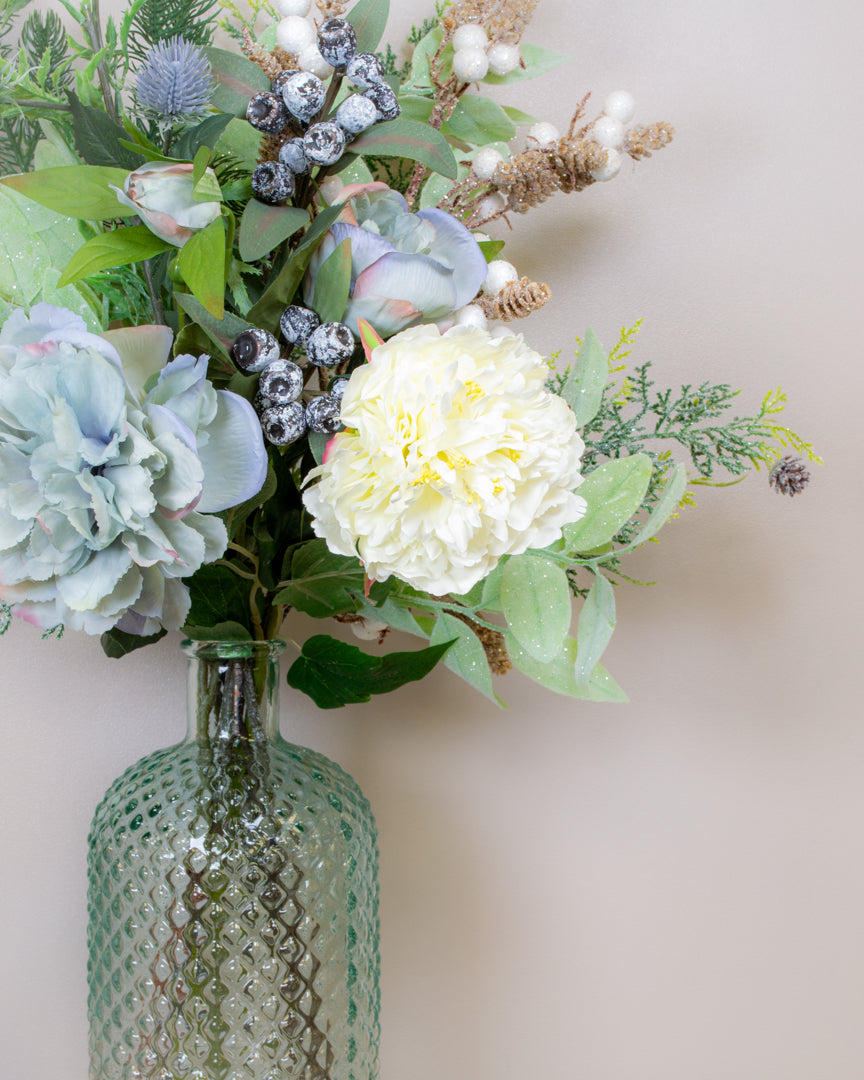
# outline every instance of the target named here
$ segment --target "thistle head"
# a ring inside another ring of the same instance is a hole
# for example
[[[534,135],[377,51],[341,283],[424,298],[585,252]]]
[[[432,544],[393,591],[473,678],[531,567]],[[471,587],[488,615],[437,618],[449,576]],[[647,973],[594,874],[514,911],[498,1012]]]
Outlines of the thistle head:
[[[138,75],[137,98],[142,107],[159,118],[190,117],[200,115],[208,108],[214,85],[210,65],[202,49],[178,36],[169,40],[156,43],[148,53],[145,65]]]

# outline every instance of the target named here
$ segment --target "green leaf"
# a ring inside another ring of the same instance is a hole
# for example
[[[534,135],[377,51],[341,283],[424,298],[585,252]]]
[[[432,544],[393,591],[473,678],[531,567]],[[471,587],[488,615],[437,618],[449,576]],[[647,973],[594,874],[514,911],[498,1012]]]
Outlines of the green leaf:
[[[155,643],[167,634],[164,629],[153,635],[142,636],[131,634],[113,628],[101,635],[100,640],[103,651],[107,657],[117,659],[139,649]]]
[[[578,353],[562,389],[562,396],[570,406],[576,418],[577,427],[581,428],[595,416],[600,406],[603,394],[609,375],[608,359],[599,341],[590,327],[586,333]]]
[[[72,117],[75,149],[87,165],[123,168],[127,171],[133,170],[146,160],[143,154],[130,151],[121,145],[121,140],[125,141],[126,131],[102,110],[82,104],[75,93],[68,94]]]
[[[211,65],[212,73],[216,81],[216,86],[210,103],[221,112],[244,118],[250,98],[257,93],[270,90],[270,81],[258,66],[237,53],[213,47],[205,47],[204,52]]]
[[[577,493],[587,501],[587,511],[582,519],[564,526],[563,533],[569,552],[593,551],[612,539],[626,522],[638,512],[648,487],[653,469],[652,462],[648,455],[640,453],[606,462],[586,476]]]
[[[506,76],[496,76],[490,73],[484,77],[483,82],[494,85],[502,85],[522,81],[540,76],[571,60],[569,56],[533,44],[523,43],[519,45],[521,57],[526,67],[519,66]]]
[[[510,106],[502,106],[509,119],[515,124],[520,126],[525,125],[525,126],[534,124],[536,121],[536,117]]]
[[[188,316],[192,321],[200,326],[217,348],[217,352],[224,361],[229,362],[226,371],[234,371],[234,367],[230,360],[230,352],[234,342],[239,335],[251,326],[257,325],[250,319],[241,319],[229,312],[223,312],[222,317],[218,318],[208,312],[196,298],[186,293],[175,291],[175,299],[177,304]]]
[[[402,110],[401,115],[406,118],[426,124],[431,116],[434,106],[434,101],[427,97],[407,94],[399,97],[399,104]]]
[[[497,257],[503,249],[505,245],[505,241],[501,240],[480,241],[478,244],[488,264]]]
[[[526,653],[512,635],[507,634],[507,649],[514,666],[530,678],[551,691],[570,697],[608,703],[622,703],[628,700],[627,696],[601,664],[595,665],[587,686],[581,686],[576,683],[574,672],[577,653],[577,642],[571,636],[566,639],[560,655],[548,663],[542,663]]]
[[[180,273],[192,292],[208,313],[220,320],[224,313],[226,228],[221,216],[198,232],[192,234],[180,250],[177,264]]]
[[[177,158],[183,160],[192,160],[202,146],[214,150],[218,141],[233,118],[230,113],[221,112],[208,117],[200,123],[193,127],[186,130],[179,140],[171,148],[172,154]]]
[[[351,9],[344,17],[354,25],[357,41],[357,51],[374,53],[382,39],[389,14],[389,0],[358,0]]]
[[[60,287],[105,269],[131,264],[154,256],[172,248],[170,244],[155,235],[144,224],[101,233],[90,239],[79,248],[64,268],[59,283]]]
[[[627,544],[617,549],[616,552],[623,552],[631,549],[653,538],[660,529],[677,510],[685,491],[687,480],[686,467],[680,463],[675,466],[660,498],[654,506],[650,516],[635,537]]]
[[[52,168],[0,178],[0,183],[10,187],[43,206],[69,217],[93,221],[133,216],[136,210],[120,203],[110,184],[122,189],[128,170],[88,165],[77,165]]]
[[[442,131],[472,146],[484,146],[491,142],[501,141],[506,142],[515,137],[516,128],[499,104],[488,98],[475,94],[466,94],[460,99],[448,120],[442,126]]]
[[[194,156],[192,181],[193,179],[193,195],[197,201],[207,201],[207,196],[202,199],[197,190],[198,186],[204,177],[212,155],[210,148],[206,146],[200,146]]]
[[[550,661],[559,653],[570,626],[572,611],[571,593],[565,572],[551,560],[535,554],[524,554],[510,557],[502,572],[500,594],[502,607],[509,629],[526,651],[538,660]]]
[[[357,605],[353,594],[363,592],[364,578],[363,568],[358,559],[336,554],[330,551],[324,539],[315,539],[301,545],[294,554],[291,565],[291,580],[289,585],[278,593],[275,599],[276,603],[289,605],[315,618],[325,618],[346,612],[353,612]]]
[[[377,619],[394,629],[428,639],[429,633],[425,632],[419,622],[407,608],[390,597],[381,602],[374,605],[363,597],[358,595],[357,599],[359,603],[358,613],[369,619]]]
[[[219,153],[229,155],[235,158],[241,168],[251,174],[257,165],[260,145],[260,134],[246,121],[245,116],[241,119],[231,115],[229,123],[219,140],[215,149]]]
[[[309,215],[307,211],[295,207],[271,205],[266,204],[256,199],[250,199],[245,208],[240,222],[239,241],[239,250],[242,259],[248,262],[254,262],[268,255],[283,242],[309,222]]]
[[[227,622],[233,622],[249,629],[251,620],[250,599],[251,584],[236,574],[226,565],[206,564],[189,578],[185,579],[190,591],[191,606],[187,619],[188,626],[199,628],[211,628]]]
[[[359,648],[335,640],[328,635],[315,635],[304,643],[300,656],[288,671],[287,680],[289,685],[308,694],[320,708],[336,708],[345,704],[367,702],[373,694],[387,693],[409,682],[423,678],[447,652],[449,642],[415,651],[390,653],[380,657],[374,657],[362,652]]]
[[[334,435],[321,432],[309,431],[307,437],[310,451],[317,465],[322,465],[327,445]]]
[[[283,310],[293,299],[296,291],[302,280],[312,255],[332,223],[339,217],[343,207],[343,203],[336,203],[318,213],[296,248],[292,257],[267,287],[261,297],[248,314],[249,321],[248,325],[257,326],[278,334],[279,319]]]
[[[246,626],[232,621],[225,621],[212,626],[200,627],[186,624],[183,628],[184,635],[192,640],[207,641],[243,641],[252,640],[252,636]]]
[[[338,174],[345,185],[359,183],[368,183],[374,181],[374,176],[362,158],[347,155],[340,159],[343,163],[339,169]]]
[[[350,153],[373,156],[406,158],[421,162],[432,170],[452,179],[456,179],[458,175],[458,164],[451,148],[442,133],[421,122],[400,118],[376,125],[368,129],[350,144]]]
[[[589,684],[591,674],[601,658],[612,636],[615,627],[616,617],[614,591],[609,581],[602,575],[597,572],[593,585],[580,610],[577,633],[577,653],[574,668],[574,675],[577,685],[584,688]]]
[[[314,297],[311,306],[318,315],[322,323],[339,321],[344,313],[350,294],[352,264],[350,239],[346,238],[331,253],[322,264],[315,280]]]
[[[444,665],[484,695],[499,704],[500,700],[493,690],[492,677],[485,651],[476,634],[462,621],[445,612],[441,612],[437,617],[434,628],[429,640],[431,645],[452,642],[451,646],[443,661]]]
[[[432,57],[437,53],[443,39],[443,30],[439,25],[429,32],[416,46],[412,55],[411,66],[411,72],[407,87],[432,88],[432,83],[430,72],[430,65]],[[441,55],[441,75],[442,83],[446,82],[452,72],[452,60],[454,53],[452,44],[448,43]]]

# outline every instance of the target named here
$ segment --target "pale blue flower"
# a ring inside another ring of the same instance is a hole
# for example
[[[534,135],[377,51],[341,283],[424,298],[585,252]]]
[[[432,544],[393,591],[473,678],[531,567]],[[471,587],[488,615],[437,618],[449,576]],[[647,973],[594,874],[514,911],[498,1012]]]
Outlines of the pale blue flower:
[[[189,591],[181,579],[222,555],[228,540],[223,522],[214,514],[254,495],[264,482],[267,461],[257,417],[247,401],[227,391],[216,391],[206,378],[207,357],[180,356],[164,366],[172,336],[166,327],[142,327],[111,332],[104,337],[88,334],[82,320],[69,312],[39,303],[27,317],[14,312],[0,333],[0,598],[18,614],[44,628],[60,624],[98,634],[114,626],[140,635],[183,626],[189,609]],[[159,371],[154,387],[144,395],[143,382]]]
[[[214,86],[210,65],[202,49],[177,36],[168,41],[158,42],[149,50],[144,67],[138,75],[137,95],[139,103],[153,113],[165,118],[200,115],[208,109]]]
[[[443,210],[430,209],[411,214],[402,195],[380,182],[347,186],[338,197],[347,201],[340,219],[332,226],[312,258],[303,291],[307,305],[313,302],[315,281],[322,263],[345,238],[351,241],[351,293],[341,320],[358,334],[358,319],[366,319],[381,336],[387,338],[410,325],[435,322],[445,328],[452,323],[451,314],[474,299],[487,273],[487,263],[475,239],[463,224]]]

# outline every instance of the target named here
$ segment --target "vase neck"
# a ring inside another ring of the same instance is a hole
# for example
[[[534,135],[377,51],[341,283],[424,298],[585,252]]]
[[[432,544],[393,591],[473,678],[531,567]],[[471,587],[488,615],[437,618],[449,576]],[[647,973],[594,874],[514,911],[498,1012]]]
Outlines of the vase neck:
[[[186,642],[183,649],[188,658],[188,740],[200,743],[229,742],[259,742],[276,740],[279,730],[278,688],[279,684],[279,655],[283,647],[281,642]]]

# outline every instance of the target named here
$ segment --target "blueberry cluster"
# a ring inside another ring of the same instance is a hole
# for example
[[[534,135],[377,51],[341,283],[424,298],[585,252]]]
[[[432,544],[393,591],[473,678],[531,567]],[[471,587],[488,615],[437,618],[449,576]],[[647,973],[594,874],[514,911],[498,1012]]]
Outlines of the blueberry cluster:
[[[340,404],[348,378],[341,377],[331,380],[328,392],[314,397],[305,404],[301,399],[305,382],[304,370],[291,360],[280,357],[280,346],[275,336],[262,328],[249,328],[238,336],[232,347],[232,360],[242,373],[260,375],[254,403],[266,439],[276,446],[286,446],[296,441],[309,431],[333,435],[340,428]],[[283,312],[280,322],[282,335],[291,346],[305,351],[309,363],[317,367],[333,368],[351,359],[355,344],[352,332],[345,324],[333,322],[322,323],[313,311],[299,305],[290,305]]]
[[[258,200],[275,205],[284,203],[294,195],[297,177],[306,175],[314,166],[329,167],[337,162],[352,139],[376,123],[396,119],[401,110],[394,92],[385,80],[382,60],[375,54],[358,52],[354,27],[346,19],[332,18],[323,23],[318,32],[317,47],[324,59],[360,90],[341,101],[332,119],[321,116],[327,97],[327,87],[320,77],[308,71],[282,71],[273,79],[270,91],[254,95],[247,108],[247,120],[258,130],[267,135],[279,135],[293,131],[280,148],[278,160],[262,162],[252,173],[252,191]]]

